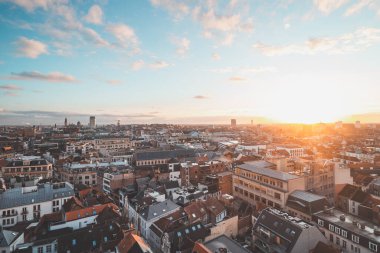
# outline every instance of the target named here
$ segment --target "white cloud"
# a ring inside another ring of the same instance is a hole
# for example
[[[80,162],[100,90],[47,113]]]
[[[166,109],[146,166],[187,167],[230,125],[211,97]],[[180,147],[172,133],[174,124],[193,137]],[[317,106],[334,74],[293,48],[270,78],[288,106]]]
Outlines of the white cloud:
[[[133,29],[127,25],[125,24],[112,24],[107,26],[107,29],[117,40],[120,47],[132,49],[134,52],[138,52],[139,50],[138,46],[139,42],[137,37]]]
[[[160,69],[168,67],[170,65],[167,62],[163,61],[157,61],[155,62],[150,64],[150,67],[153,69]]]
[[[103,12],[100,6],[98,5],[93,5],[89,10],[87,15],[83,18],[89,23],[96,24],[98,25],[103,23]]]
[[[348,2],[348,0],[314,0],[314,4],[317,8],[320,11],[326,14],[328,14],[333,11],[339,8]]]
[[[36,58],[42,54],[46,54],[48,53],[48,49],[47,45],[39,41],[31,39],[29,39],[25,37],[20,37],[16,43],[17,49],[17,55],[30,58]]]
[[[186,38],[182,38],[174,37],[173,39],[172,37],[172,42],[176,47],[176,51],[178,55],[183,56],[188,52],[190,48],[190,43],[192,42]]]
[[[132,70],[137,71],[143,68],[145,64],[143,60],[138,60],[134,62],[131,64],[131,66]]]
[[[335,37],[328,37],[312,38],[300,44],[292,44],[280,46],[271,45],[260,43],[260,42],[253,45],[254,48],[258,50],[263,54],[269,56],[281,55],[296,54],[314,54],[320,52],[325,52],[331,54],[336,54],[360,51],[373,45],[380,42],[380,29],[374,28],[361,28],[353,32],[345,34]]]

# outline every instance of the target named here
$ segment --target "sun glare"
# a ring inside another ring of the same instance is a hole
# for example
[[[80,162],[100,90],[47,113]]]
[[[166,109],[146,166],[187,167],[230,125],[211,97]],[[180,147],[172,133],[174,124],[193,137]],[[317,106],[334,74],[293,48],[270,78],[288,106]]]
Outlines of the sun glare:
[[[279,88],[275,96],[275,101],[267,109],[267,114],[272,120],[288,123],[303,123],[308,124],[322,122],[332,122],[336,121],[350,113],[350,109],[342,96],[336,96],[340,91],[336,88],[334,86],[328,87],[328,85],[306,85],[299,83],[295,83],[290,85]]]

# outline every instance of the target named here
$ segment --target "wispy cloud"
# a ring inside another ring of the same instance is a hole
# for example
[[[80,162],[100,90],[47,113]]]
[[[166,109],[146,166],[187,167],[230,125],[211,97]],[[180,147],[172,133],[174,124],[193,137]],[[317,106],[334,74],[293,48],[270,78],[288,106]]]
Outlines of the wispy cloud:
[[[216,61],[217,61],[221,60],[221,56],[217,53],[213,53],[212,55],[212,59]]]
[[[196,99],[208,99],[208,97],[203,95],[197,95],[192,98]]]
[[[274,72],[276,69],[273,67],[226,67],[222,68],[217,68],[209,70],[212,72],[219,73],[239,73],[243,74],[250,73],[257,73]]]
[[[76,117],[87,117],[91,114],[83,113],[70,112],[52,111],[30,110],[23,110],[25,111],[19,110],[21,111],[8,110],[2,109],[4,110],[0,111],[0,116],[3,115],[11,116],[26,117],[38,117],[51,118],[55,117],[60,118],[67,116]],[[116,114],[101,113],[99,114],[92,114],[90,115],[95,115],[97,117],[101,117],[112,118],[116,117],[121,118],[151,118],[155,117],[155,115],[151,113],[146,113],[124,114],[117,113]]]
[[[98,5],[92,5],[89,10],[87,15],[84,18],[84,19],[86,22],[99,25],[103,23],[103,12],[100,6]]]
[[[157,61],[155,62],[150,64],[150,68],[155,69],[160,69],[168,67],[170,65],[167,62],[163,61]]]
[[[355,4],[351,5],[345,12],[345,16],[350,16],[360,12],[363,8],[370,7],[376,9],[375,2],[374,0],[358,0]],[[380,11],[380,6],[378,6],[378,10]]]
[[[39,73],[41,72],[31,71],[33,72],[28,72],[12,73],[10,77],[10,79],[26,80],[37,80],[49,82],[75,82],[77,81],[74,76],[69,75],[58,72],[52,72],[47,74]]]
[[[333,11],[339,8],[348,2],[348,0],[314,0],[314,4],[317,9],[325,14],[328,14]]]
[[[22,90],[22,87],[12,84],[8,84],[10,85],[0,85],[0,89],[5,90]]]
[[[238,81],[238,82],[242,81],[246,81],[246,78],[239,76],[233,76],[228,79],[231,81]]]
[[[269,56],[283,55],[294,54],[314,54],[318,52],[325,52],[331,54],[337,54],[360,51],[380,42],[380,29],[374,28],[361,28],[353,32],[335,37],[328,37],[312,38],[300,44],[292,44],[280,46],[264,44],[259,42],[253,45],[254,48],[258,50],[263,54]]]
[[[106,83],[112,86],[117,86],[123,83],[122,82],[121,80],[109,80],[105,81],[108,82]]]
[[[226,4],[215,1],[198,1],[193,3],[179,0],[151,0],[151,5],[165,9],[171,15],[175,17],[175,19],[181,19],[189,16],[202,27],[203,32],[202,33],[205,38],[218,40],[220,44],[227,45],[232,44],[237,33],[244,32],[253,32],[253,20],[248,16],[249,5],[236,1],[232,1]]]
[[[15,42],[17,49],[16,54],[19,56],[30,58],[36,58],[41,55],[44,54],[48,54],[48,46],[45,44],[37,40],[29,39],[25,37],[21,37]]]
[[[26,11],[31,12],[39,8],[41,8],[45,10],[47,10],[48,6],[51,1],[52,0],[4,0],[4,1],[13,3],[25,9]]]
[[[151,4],[156,7],[160,7],[165,9],[173,16],[177,19],[181,19],[182,18],[190,12],[190,8],[186,3],[182,1],[164,0],[150,0]]]

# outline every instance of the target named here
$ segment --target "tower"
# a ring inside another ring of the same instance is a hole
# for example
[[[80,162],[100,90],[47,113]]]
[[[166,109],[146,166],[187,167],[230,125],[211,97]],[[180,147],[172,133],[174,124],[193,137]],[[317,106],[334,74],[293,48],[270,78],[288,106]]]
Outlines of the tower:
[[[235,128],[237,124],[236,119],[231,119],[231,127],[234,128]]]
[[[89,127],[93,129],[96,128],[96,121],[95,116],[90,116],[89,123]]]
[[[67,119],[68,118],[65,118],[64,125],[66,128],[68,124]]]

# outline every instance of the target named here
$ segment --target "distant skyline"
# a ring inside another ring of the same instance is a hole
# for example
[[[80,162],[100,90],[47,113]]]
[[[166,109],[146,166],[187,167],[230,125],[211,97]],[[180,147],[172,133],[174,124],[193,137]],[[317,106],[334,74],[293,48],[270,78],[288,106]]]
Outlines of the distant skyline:
[[[208,1],[136,0],[120,1],[104,0],[92,1],[72,0],[0,0],[0,124],[63,124],[65,116],[71,124],[80,121],[86,125],[90,115],[95,115],[99,124],[116,123],[118,119],[123,123],[158,123],[229,124],[230,118],[237,118],[238,124],[261,123],[309,123],[342,121],[380,123],[380,0],[354,0],[260,1],[252,0]]]

